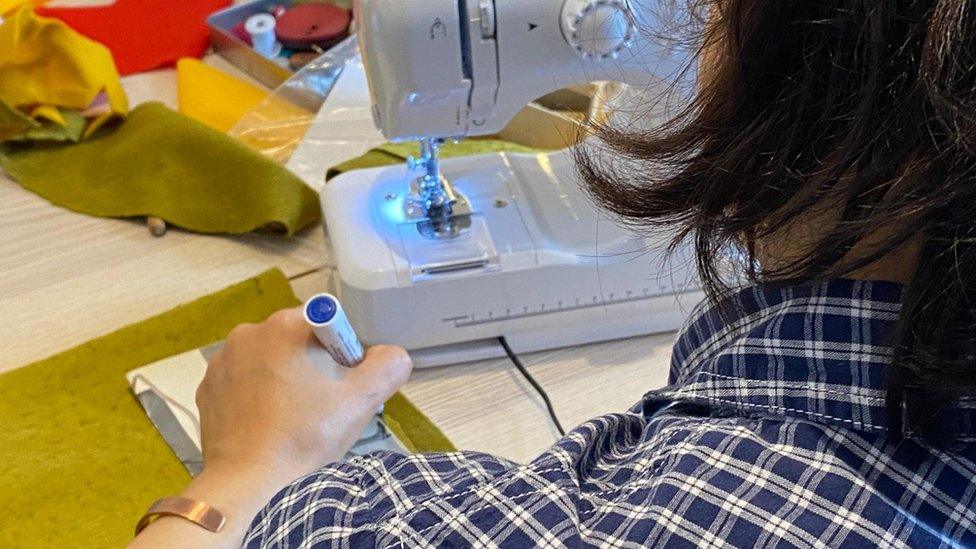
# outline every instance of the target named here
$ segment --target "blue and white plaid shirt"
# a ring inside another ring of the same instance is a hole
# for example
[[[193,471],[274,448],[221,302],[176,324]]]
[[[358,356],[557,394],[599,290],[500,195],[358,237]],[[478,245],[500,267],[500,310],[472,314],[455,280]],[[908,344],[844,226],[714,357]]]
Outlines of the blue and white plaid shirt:
[[[895,547],[976,546],[976,402],[962,402],[952,415],[963,429],[953,450],[938,450],[917,439],[888,436],[884,402],[885,369],[892,352],[888,340],[900,311],[900,288],[892,284],[836,280],[824,285],[745,289],[734,296],[724,322],[714,308],[694,315],[674,346],[670,386],[649,393],[628,412],[601,417],[584,423],[531,463],[517,464],[488,455],[466,452],[429,455],[373,455],[326,467],[286,488],[256,517],[245,543],[251,546],[411,547],[416,546],[558,547],[587,545],[641,547]]]

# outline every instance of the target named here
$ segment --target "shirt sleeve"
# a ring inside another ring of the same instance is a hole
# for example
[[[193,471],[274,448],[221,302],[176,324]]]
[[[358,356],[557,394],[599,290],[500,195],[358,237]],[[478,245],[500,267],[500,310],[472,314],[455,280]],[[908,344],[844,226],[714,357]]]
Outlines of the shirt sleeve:
[[[600,478],[621,470],[615,467],[594,475],[602,452],[636,444],[645,421],[633,414],[618,414],[594,420],[570,434],[530,463],[518,464],[487,454],[472,452],[403,455],[382,453],[360,456],[344,463],[331,465],[299,480],[278,493],[254,521],[244,543],[248,547],[306,547],[475,546],[526,547],[548,542],[563,544],[580,540],[581,492],[613,486],[624,479]]]
[[[645,401],[644,416],[636,413],[606,415],[581,425],[529,464],[517,464],[481,453],[463,452],[424,455],[372,454],[321,469],[283,489],[255,519],[245,542],[248,547],[499,547],[570,546],[695,547],[699,545],[829,547],[940,546],[940,531],[969,542],[970,531],[959,526],[970,512],[975,490],[958,497],[971,483],[972,462],[950,466],[915,444],[885,444],[884,437],[806,421],[726,414],[720,409],[687,405],[658,410]],[[957,496],[904,488],[930,482]],[[910,510],[900,503],[908,493],[915,499]]]

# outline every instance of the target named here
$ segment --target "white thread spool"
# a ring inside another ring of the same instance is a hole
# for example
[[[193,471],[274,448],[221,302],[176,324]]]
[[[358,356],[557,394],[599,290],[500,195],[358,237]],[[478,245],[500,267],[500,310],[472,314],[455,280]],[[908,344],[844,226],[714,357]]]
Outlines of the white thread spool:
[[[265,57],[270,58],[277,56],[281,49],[281,45],[277,42],[275,33],[276,21],[274,17],[267,13],[260,13],[251,16],[247,19],[244,26],[245,30],[251,37],[252,45],[253,49]]]

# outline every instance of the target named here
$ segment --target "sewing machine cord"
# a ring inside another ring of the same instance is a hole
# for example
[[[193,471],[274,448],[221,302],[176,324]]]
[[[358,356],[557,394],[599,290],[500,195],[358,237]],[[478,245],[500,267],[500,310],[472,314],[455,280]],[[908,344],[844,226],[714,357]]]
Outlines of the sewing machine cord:
[[[498,340],[510,360],[522,375],[541,397],[547,409],[549,415],[560,436],[565,436],[566,433],[559,420],[549,397],[547,393],[528,371],[519,358],[512,350],[504,336],[500,336]]]

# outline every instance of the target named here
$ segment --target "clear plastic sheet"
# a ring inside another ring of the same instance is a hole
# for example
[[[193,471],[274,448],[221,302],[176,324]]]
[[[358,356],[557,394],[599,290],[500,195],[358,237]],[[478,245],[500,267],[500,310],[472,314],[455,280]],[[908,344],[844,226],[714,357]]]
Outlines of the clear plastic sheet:
[[[358,48],[355,36],[351,36],[305,66],[282,84],[253,109],[246,114],[227,132],[279,163],[285,164],[304,138],[347,63],[358,55]]]
[[[298,71],[237,122],[229,133],[279,163],[284,164],[315,189],[321,189],[327,168],[358,156],[385,141],[373,125],[365,77],[354,34]],[[648,69],[658,74],[661,83],[646,89],[632,88],[614,83],[584,84],[553,92],[527,105],[496,138],[535,148],[550,150],[570,145],[582,138],[580,121],[587,118],[610,122],[625,128],[641,129],[658,124],[679,110],[694,89],[694,54],[699,46],[691,37],[698,36],[703,20],[702,15],[674,0],[636,0],[635,10],[642,33],[649,34],[660,50]]]
[[[355,36],[351,36],[297,72],[236,123],[229,133],[277,162],[285,165],[314,189],[322,189],[326,171],[331,167],[358,156],[386,141],[373,124],[365,75]],[[577,86],[553,92],[527,105],[495,138],[542,150],[551,150],[569,146],[580,138],[580,120],[606,116],[606,103],[619,93],[621,88],[618,84],[597,83]]]

